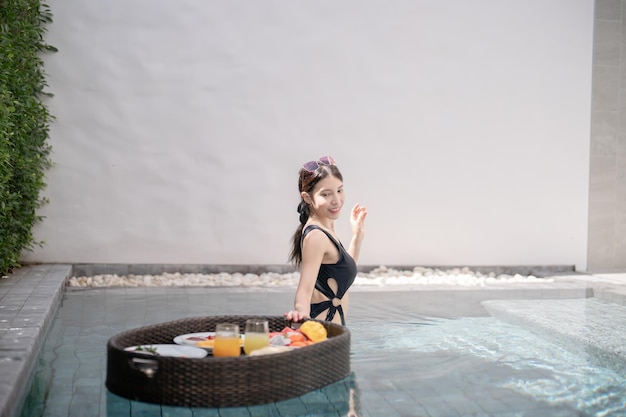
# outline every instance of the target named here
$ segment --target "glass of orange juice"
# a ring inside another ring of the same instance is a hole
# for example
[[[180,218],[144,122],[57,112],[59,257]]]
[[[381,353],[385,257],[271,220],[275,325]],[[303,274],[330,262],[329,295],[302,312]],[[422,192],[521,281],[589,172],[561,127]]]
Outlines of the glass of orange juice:
[[[216,331],[213,349],[213,356],[218,357],[231,357],[240,356],[241,352],[240,338],[239,325],[232,323],[218,323],[216,326]]]
[[[250,319],[246,320],[244,346],[244,352],[248,355],[253,351],[264,347],[269,346],[269,332],[268,321],[264,319],[256,319]]]

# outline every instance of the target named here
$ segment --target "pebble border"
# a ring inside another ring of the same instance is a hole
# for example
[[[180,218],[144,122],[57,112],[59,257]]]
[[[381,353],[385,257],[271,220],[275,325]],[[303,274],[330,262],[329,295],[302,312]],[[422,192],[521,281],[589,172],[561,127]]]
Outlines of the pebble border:
[[[292,271],[282,271],[278,268],[263,269],[253,268],[243,268],[243,271],[223,270],[215,272],[208,272],[208,268],[192,272],[183,271],[152,273],[141,273],[138,268],[134,273],[119,274],[111,272],[103,274],[72,276],[67,283],[71,287],[151,287],[198,286],[221,287],[272,287],[297,286],[300,273]],[[368,270],[359,272],[353,285],[357,287],[381,287],[415,285],[449,285],[469,287],[482,287],[492,284],[521,283],[540,283],[553,282],[553,278],[541,278],[531,274],[485,272],[477,271],[467,267],[447,269],[420,267],[401,269],[379,266]],[[79,272],[95,272],[86,269]]]

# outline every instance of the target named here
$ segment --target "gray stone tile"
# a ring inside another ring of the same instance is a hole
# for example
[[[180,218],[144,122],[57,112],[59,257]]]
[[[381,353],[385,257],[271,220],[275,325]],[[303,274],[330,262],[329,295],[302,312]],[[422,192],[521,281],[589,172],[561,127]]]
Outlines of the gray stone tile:
[[[592,112],[591,125],[591,156],[613,156],[617,150],[618,144],[618,137],[620,126],[619,127],[620,120],[618,111],[598,110]]]
[[[63,287],[71,269],[68,265],[21,267],[7,278],[0,280],[0,288],[3,288],[3,296],[0,302],[0,325],[3,330],[0,334],[0,386],[10,388],[0,389],[0,415],[11,415],[13,409],[19,406],[26,380],[39,349],[44,335],[48,330],[50,311],[57,301],[57,296]],[[45,286],[47,290],[47,297],[45,291],[39,290],[40,286]],[[41,297],[30,297],[36,291]],[[44,285],[43,278],[47,279]]]
[[[622,37],[621,36],[621,21],[596,20],[594,26],[594,51],[593,53],[594,65],[620,65],[620,54]]]
[[[622,4],[622,0],[595,0],[595,19],[618,20],[622,20],[622,12],[621,8]]]
[[[99,403],[87,400],[85,397],[79,394],[73,396],[69,407],[67,417],[73,417],[100,416],[100,405]],[[139,417],[143,414],[138,414]]]
[[[11,416],[17,408],[15,404],[17,394],[14,388],[14,383],[9,383],[5,380],[2,381],[0,381],[0,397],[5,403],[0,410],[2,416]],[[0,375],[4,375],[1,372]],[[1,366],[0,370],[2,370]]]
[[[615,226],[610,213],[606,211],[606,214],[601,217],[597,215],[590,216],[590,223],[588,239],[588,270],[597,270],[609,265],[612,267],[614,264],[614,257],[615,251],[613,243],[615,238]]]
[[[590,194],[593,199],[593,204],[604,204],[608,203],[615,204],[615,189],[617,185],[617,161],[615,157],[593,156],[590,161],[591,178],[590,183]]]
[[[589,209],[589,234],[588,238],[589,270],[608,265],[614,266],[615,226],[617,211],[616,189],[617,185],[617,165],[615,157],[608,157],[592,156],[591,161],[590,202]]]
[[[71,401],[72,395],[70,394],[64,394],[60,395],[56,394],[58,395],[51,396],[49,401],[44,409],[43,417],[56,417],[67,416],[69,412],[69,405]],[[124,417],[128,417],[130,413],[128,411]]]
[[[615,111],[619,110],[619,99],[620,71],[619,66],[604,66],[594,65],[593,69],[592,92],[592,110],[604,110]]]

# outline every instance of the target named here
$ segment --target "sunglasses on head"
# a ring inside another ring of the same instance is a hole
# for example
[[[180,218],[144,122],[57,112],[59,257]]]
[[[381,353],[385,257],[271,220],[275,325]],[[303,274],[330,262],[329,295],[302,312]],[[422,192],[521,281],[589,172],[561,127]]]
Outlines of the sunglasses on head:
[[[303,164],[302,167],[305,170],[309,172],[313,172],[317,170],[320,166],[325,165],[335,165],[336,163],[333,157],[331,156],[322,156],[324,157],[320,157],[316,162],[315,160],[309,161]]]

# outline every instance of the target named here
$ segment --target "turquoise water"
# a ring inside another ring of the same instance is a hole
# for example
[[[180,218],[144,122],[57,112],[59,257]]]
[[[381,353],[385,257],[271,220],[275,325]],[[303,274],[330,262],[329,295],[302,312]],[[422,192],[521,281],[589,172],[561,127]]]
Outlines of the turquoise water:
[[[128,329],[181,318],[205,315],[245,314],[279,315],[292,303],[292,291],[239,291],[199,288],[161,288],[157,289],[111,289],[68,291],[42,351],[29,398],[22,416],[108,416],[352,416],[369,417],[446,416],[625,416],[626,376],[619,360],[607,362],[608,351],[586,343],[581,334],[602,338],[596,324],[626,317],[626,308],[592,299],[557,300],[508,300],[497,305],[499,311],[509,311],[509,315],[492,317],[481,304],[490,294],[484,291],[356,292],[352,294],[349,327],[352,333],[352,376],[329,386],[287,401],[254,407],[211,409],[165,407],[126,400],[108,392],[104,385],[106,374],[106,342],[111,336]],[[556,304],[562,315],[559,325],[551,328],[546,312]],[[516,318],[516,312],[533,315],[542,319]],[[621,341],[611,338],[612,349]],[[562,324],[563,317],[568,317],[569,325]]]

